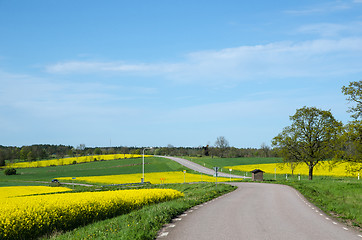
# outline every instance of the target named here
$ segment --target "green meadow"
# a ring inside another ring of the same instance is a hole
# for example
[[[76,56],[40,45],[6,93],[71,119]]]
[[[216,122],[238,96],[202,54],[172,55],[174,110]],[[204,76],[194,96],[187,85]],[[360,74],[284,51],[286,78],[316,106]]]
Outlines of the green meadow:
[[[60,177],[69,177],[92,176],[97,176],[112,175],[125,174],[142,173],[142,158],[135,158],[133,159],[126,159],[102,161],[98,161],[94,162],[60,166],[37,168],[21,168],[17,169],[17,175],[5,176],[2,172],[0,175],[0,186],[29,185],[40,185],[28,181],[41,181],[50,182],[52,179]],[[188,170],[188,172],[194,172],[173,161],[164,158],[154,157],[145,157],[145,172],[156,172],[179,171]]]

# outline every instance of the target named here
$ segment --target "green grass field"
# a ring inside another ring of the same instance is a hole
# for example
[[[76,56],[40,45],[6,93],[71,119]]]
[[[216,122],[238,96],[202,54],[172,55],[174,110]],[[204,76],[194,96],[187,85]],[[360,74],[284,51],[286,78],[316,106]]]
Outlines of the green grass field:
[[[142,173],[142,158],[136,158],[134,159],[125,159],[117,160],[101,161],[71,165],[53,167],[35,168],[27,168],[17,169],[17,175],[6,176],[0,171],[0,186],[31,185],[40,185],[26,181],[43,181],[50,182],[53,178],[64,177],[96,176],[139,173]],[[173,161],[167,159],[155,157],[147,157],[145,160],[145,172],[158,172],[177,171],[188,170],[188,172],[194,172]]]

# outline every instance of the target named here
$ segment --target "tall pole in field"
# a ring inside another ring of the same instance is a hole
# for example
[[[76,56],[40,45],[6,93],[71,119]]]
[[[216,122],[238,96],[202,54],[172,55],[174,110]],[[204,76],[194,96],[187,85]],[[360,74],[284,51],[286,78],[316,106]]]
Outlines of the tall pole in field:
[[[144,183],[144,178],[145,180],[144,173],[145,173],[144,168],[145,163],[144,162],[144,154],[146,149],[152,149],[152,147],[150,148],[144,148],[143,151],[142,158],[143,156],[142,165],[142,176],[141,183]]]
[[[275,170],[275,174],[274,178],[276,181],[276,167]]]

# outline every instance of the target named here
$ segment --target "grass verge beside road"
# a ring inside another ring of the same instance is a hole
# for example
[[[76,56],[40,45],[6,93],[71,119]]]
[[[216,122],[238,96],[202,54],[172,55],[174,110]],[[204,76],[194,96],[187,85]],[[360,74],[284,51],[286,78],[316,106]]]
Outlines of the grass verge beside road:
[[[362,231],[362,181],[350,178],[319,177],[315,177],[312,181],[307,180],[297,181],[299,180],[279,181],[274,182],[291,186],[295,188],[311,202],[328,214],[333,217],[339,218],[341,221]]]

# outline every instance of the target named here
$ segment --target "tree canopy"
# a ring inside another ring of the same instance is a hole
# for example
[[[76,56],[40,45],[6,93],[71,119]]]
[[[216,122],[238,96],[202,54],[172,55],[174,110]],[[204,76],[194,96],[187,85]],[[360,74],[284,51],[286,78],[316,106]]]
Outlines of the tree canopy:
[[[342,92],[346,95],[348,96],[347,99],[349,102],[353,102],[356,103],[356,106],[350,108],[348,112],[354,113],[352,115],[352,116],[354,119],[358,119],[362,117],[362,81],[353,81],[355,82],[350,82],[348,86],[343,86],[342,88]]]
[[[314,167],[321,161],[325,160],[334,156],[342,129],[342,123],[336,120],[330,111],[321,110],[315,107],[304,107],[297,110],[293,116],[289,116],[292,123],[290,126],[284,128],[282,132],[273,139],[272,144],[279,149],[279,151],[285,162],[294,163],[304,163],[308,165],[309,169],[309,179],[312,180]]]
[[[340,157],[346,161],[358,163],[362,163],[362,123],[361,119],[362,115],[362,81],[353,81],[355,82],[350,82],[348,86],[342,86],[342,92],[349,97],[346,98],[349,102],[357,104],[353,107],[350,107],[349,112],[353,113],[351,117],[355,120],[346,124],[344,133],[342,138],[343,142],[343,151]],[[355,169],[355,171],[360,171],[361,169],[360,167],[359,169]],[[357,163],[355,166],[359,166]]]

